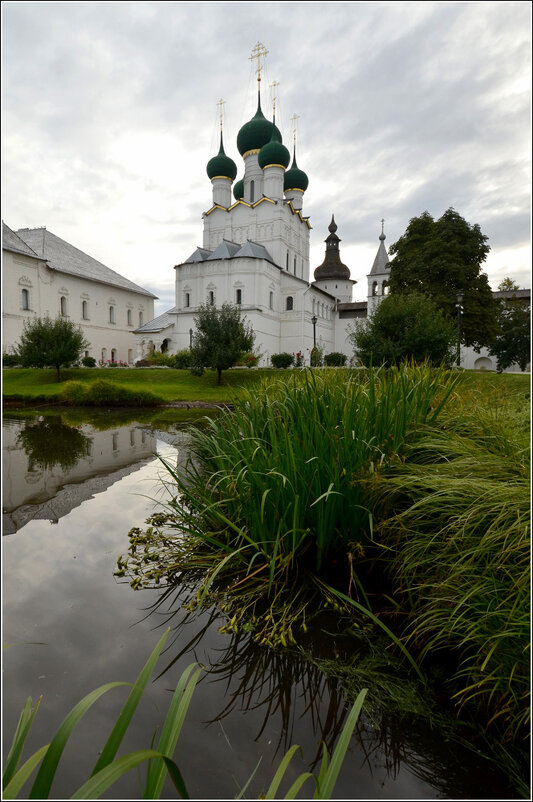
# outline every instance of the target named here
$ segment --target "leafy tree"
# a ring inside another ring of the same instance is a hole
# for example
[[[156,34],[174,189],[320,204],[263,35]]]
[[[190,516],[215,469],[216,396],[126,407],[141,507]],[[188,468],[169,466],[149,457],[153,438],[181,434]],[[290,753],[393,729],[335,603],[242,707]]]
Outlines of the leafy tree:
[[[196,331],[193,336],[192,361],[191,367],[194,372],[200,372],[206,367],[218,371],[217,383],[220,384],[222,371],[232,367],[238,360],[241,354],[252,350],[255,337],[253,330],[241,316],[241,311],[239,307],[225,302],[220,308],[209,304],[201,305],[195,318]]]
[[[60,367],[68,366],[79,359],[81,354],[90,344],[85,340],[82,330],[67,318],[60,316],[53,320],[49,317],[39,318],[24,323],[23,333],[17,347],[17,352],[20,359],[20,364],[27,367],[54,367],[57,372],[57,381],[60,381]]]
[[[454,360],[457,337],[454,323],[446,318],[433,300],[420,293],[414,292],[407,294],[386,296],[369,319],[358,324],[351,336],[356,356],[363,365],[396,365],[406,360],[451,365]]]
[[[498,286],[498,291],[516,291],[520,289],[518,284],[513,280],[509,277],[505,277]]]
[[[456,296],[460,290],[463,294],[463,310],[461,320],[462,341],[477,350],[491,343],[497,332],[497,309],[486,274],[481,271],[481,267],[490,249],[487,237],[482,234],[479,225],[471,225],[458,214],[453,208],[449,208],[437,221],[426,211],[420,216],[411,219],[404,235],[389,247],[389,254],[395,257],[390,264],[390,294],[405,293],[415,291],[423,293],[432,298],[445,317],[456,320]]]
[[[530,311],[530,306],[525,304],[515,296],[509,298],[501,299],[499,306],[498,322],[499,330],[489,349],[491,355],[496,356],[498,370],[503,370],[515,363],[519,365],[521,370],[525,371],[530,359],[530,328],[531,324]],[[515,291],[519,289],[518,285],[507,277],[500,284],[498,289],[502,291]]]

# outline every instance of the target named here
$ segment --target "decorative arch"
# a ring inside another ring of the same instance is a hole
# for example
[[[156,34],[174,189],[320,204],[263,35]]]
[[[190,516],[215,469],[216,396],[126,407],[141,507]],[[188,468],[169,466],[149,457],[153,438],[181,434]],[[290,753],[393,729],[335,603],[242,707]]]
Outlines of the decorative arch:
[[[288,296],[286,299],[286,311],[293,311],[294,307],[294,300],[293,296]]]

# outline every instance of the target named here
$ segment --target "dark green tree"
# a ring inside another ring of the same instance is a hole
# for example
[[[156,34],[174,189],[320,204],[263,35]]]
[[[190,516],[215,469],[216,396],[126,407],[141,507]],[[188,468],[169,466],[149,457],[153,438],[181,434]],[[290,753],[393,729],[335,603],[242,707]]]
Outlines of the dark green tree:
[[[531,325],[530,306],[514,295],[498,301],[498,333],[488,349],[492,356],[496,356],[498,370],[504,370],[516,362],[524,372],[531,358],[531,350],[530,333]],[[519,289],[518,285],[509,278],[504,278],[497,288],[502,291],[515,291]]]
[[[390,261],[390,294],[421,292],[433,299],[446,318],[456,320],[456,296],[460,290],[463,294],[461,325],[461,339],[464,344],[479,349],[490,344],[497,333],[497,309],[486,274],[482,272],[481,267],[490,249],[487,238],[481,231],[479,225],[471,225],[451,207],[436,221],[428,212],[411,219],[404,235],[389,247],[389,255],[396,257]]]
[[[79,359],[81,354],[90,344],[85,340],[82,330],[67,318],[60,316],[54,320],[48,317],[34,319],[25,323],[22,335],[17,347],[17,352],[21,365],[28,367],[55,367],[57,374],[57,381],[60,382],[60,367],[68,366]]]
[[[82,459],[88,456],[91,439],[75,428],[62,423],[61,417],[47,416],[43,420],[28,422],[18,435],[17,441],[27,453],[30,471],[36,466],[42,469],[49,469],[58,464],[64,470],[70,470]]]
[[[457,336],[454,323],[446,318],[433,300],[418,292],[412,292],[408,294],[389,295],[379,305],[372,316],[366,321],[360,323],[351,335],[355,355],[363,365],[397,365],[403,361],[413,360],[419,363],[427,361],[435,365],[451,365],[455,359]]]
[[[217,384],[221,383],[222,371],[232,367],[238,360],[241,354],[252,350],[255,337],[254,333],[250,325],[246,324],[246,319],[242,317],[240,307],[225,302],[220,308],[209,304],[201,305],[194,319],[196,330],[193,336],[192,359],[191,367],[194,373],[209,368],[217,371]]]

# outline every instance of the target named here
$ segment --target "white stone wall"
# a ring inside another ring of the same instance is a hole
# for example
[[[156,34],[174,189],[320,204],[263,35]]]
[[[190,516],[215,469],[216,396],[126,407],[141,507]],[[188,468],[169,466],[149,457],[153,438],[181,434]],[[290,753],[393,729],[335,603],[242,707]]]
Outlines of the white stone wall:
[[[133,330],[139,326],[141,314],[144,324],[152,319],[154,314],[154,303],[153,298],[128,290],[84,279],[52,270],[41,260],[4,250],[2,275],[3,291],[3,350],[7,351],[14,347],[19,340],[23,330],[24,321],[46,316],[54,318],[60,314],[62,302],[67,317],[82,328],[85,337],[89,342],[88,355],[108,361],[114,356],[115,361],[133,362],[136,356],[136,344]],[[22,289],[27,289],[29,293],[29,310],[23,310]]]

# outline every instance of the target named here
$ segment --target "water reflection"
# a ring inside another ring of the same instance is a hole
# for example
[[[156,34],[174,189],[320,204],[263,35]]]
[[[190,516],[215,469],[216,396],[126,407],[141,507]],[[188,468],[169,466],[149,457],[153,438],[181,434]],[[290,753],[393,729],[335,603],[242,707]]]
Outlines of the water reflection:
[[[59,414],[47,414],[21,421],[10,419],[4,420],[3,429],[3,534],[14,534],[31,519],[45,519],[55,523],[96,493],[101,492],[145,461],[155,456],[157,439],[152,431],[134,424],[101,430],[84,423],[75,426],[67,425]]]
[[[430,698],[423,699],[424,690],[406,675],[385,653],[380,662],[369,644],[334,633],[331,626],[326,639],[322,627],[310,627],[304,646],[277,651],[257,644],[251,634],[241,632],[226,635],[224,648],[212,648],[207,656],[202,647],[207,633],[222,622],[215,608],[206,613],[201,627],[194,627],[195,617],[182,611],[194,594],[194,587],[169,586],[149,608],[148,617],[156,613],[164,621],[157,626],[168,626],[177,617],[167,655],[172,654],[172,644],[181,646],[158,676],[164,675],[186,654],[205,666],[205,673],[200,682],[222,686],[217,695],[224,701],[204,723],[210,726],[241,713],[252,714],[256,727],[254,739],[257,743],[275,719],[276,741],[272,748],[278,761],[293,743],[302,743],[302,722],[314,735],[315,750],[311,757],[306,752],[306,770],[314,771],[320,766],[323,744],[332,755],[349,710],[348,699],[354,699],[362,687],[370,688],[364,714],[360,716],[353,738],[371,775],[384,776],[395,783],[407,766],[412,775],[446,798],[477,798],[481,787],[483,798],[503,798],[509,795],[509,789],[494,766],[452,736],[452,722],[445,728],[443,715],[436,716]],[[184,634],[191,623],[195,632],[183,645]]]

